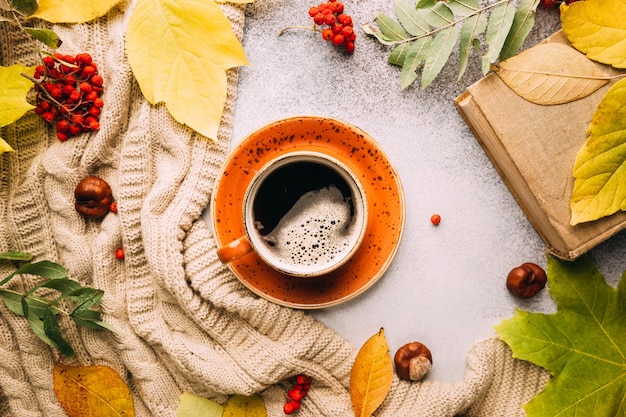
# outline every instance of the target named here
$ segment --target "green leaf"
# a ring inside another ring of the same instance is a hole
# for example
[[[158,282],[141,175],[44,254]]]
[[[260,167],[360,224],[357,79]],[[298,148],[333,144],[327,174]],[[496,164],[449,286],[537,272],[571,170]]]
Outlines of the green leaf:
[[[442,1],[438,1],[432,8],[428,9],[421,9],[420,12],[424,18],[427,23],[436,28],[437,28],[451,24],[454,20],[454,15],[451,9],[448,7],[446,3]]]
[[[0,253],[0,260],[22,261],[29,261],[32,259],[32,255],[29,254],[24,252],[14,251],[10,251],[12,252],[8,252]]]
[[[454,14],[460,16],[468,16],[474,14],[480,10],[480,6],[478,0],[448,0],[447,4]]]
[[[415,7],[402,0],[396,0],[394,3],[394,9],[399,21],[406,30],[409,33],[413,36],[420,36],[430,32],[430,27],[426,21],[415,8]]]
[[[493,8],[489,16],[488,25],[485,37],[486,42],[488,46],[488,50],[484,55],[484,61],[491,63],[495,63],[498,59],[514,20],[515,12],[515,8],[513,2],[506,2],[508,3],[503,3]]]
[[[267,413],[264,402],[256,395],[247,396],[241,395],[232,395],[224,408],[223,417],[239,417],[243,416],[248,417],[266,417]]]
[[[213,401],[184,392],[180,397],[180,401],[177,413],[177,417],[221,417],[224,411],[224,407]]]
[[[37,0],[11,0],[11,6],[22,15],[29,16],[37,10],[38,4]]]
[[[459,43],[460,47],[458,81],[464,74],[467,67],[471,50],[480,35],[486,30],[487,24],[487,17],[481,13],[470,17],[464,21],[461,27],[460,39]]]
[[[87,310],[96,305],[100,302],[104,294],[104,291],[91,288],[81,288],[76,290],[69,294],[68,293],[68,298],[75,302],[77,306],[74,311],[82,311]]]
[[[417,69],[423,64],[430,49],[433,39],[430,37],[425,37],[412,42],[407,50],[403,65],[401,77],[401,89],[404,89],[411,85],[417,78]]]
[[[22,301],[23,295],[14,292],[0,288],[0,297],[3,301],[7,308],[14,313],[21,316],[25,316],[22,305]]]
[[[451,26],[441,31],[435,36],[430,49],[423,68],[421,82],[422,88],[425,88],[430,85],[440,72],[448,60],[449,57],[456,44],[459,34],[459,32],[456,26]]]
[[[622,277],[617,289],[610,287],[588,257],[583,257],[573,262],[563,261],[548,257],[548,284],[558,310],[553,314],[546,314],[517,311],[514,317],[499,324],[496,328],[499,336],[513,349],[513,357],[529,361],[550,371],[553,376],[543,391],[534,397],[525,407],[528,417],[621,416],[626,415],[626,322],[626,272]]]
[[[381,12],[374,13],[374,20],[380,31],[384,37],[390,41],[400,41],[405,40],[409,37],[407,33],[402,26],[386,14]]]
[[[600,102],[592,118],[588,131],[589,135],[583,147],[579,152],[574,163],[573,174],[575,179],[570,203],[571,213],[570,224],[573,225],[598,219],[626,209],[626,159],[626,105],[626,79],[622,79],[611,87]]]
[[[43,277],[49,279],[61,279],[67,277],[67,270],[61,265],[57,263],[47,260],[43,260],[38,262],[26,264],[21,267],[15,271],[13,275],[22,274],[29,274]]]
[[[62,42],[58,35],[54,31],[47,29],[25,28],[25,31],[33,37],[43,43],[47,46],[53,49],[57,49],[61,46]]]
[[[418,9],[429,9],[433,7],[436,3],[439,0],[419,0],[415,7]]]
[[[500,54],[499,59],[501,61],[505,60],[515,55],[521,47],[534,25],[536,9],[539,3],[539,0],[522,0],[515,13],[512,24]]]
[[[54,342],[52,346],[60,350],[61,353],[70,358],[74,356],[74,351],[72,348],[62,336],[61,330],[56,317],[51,311],[50,309],[45,309],[43,312],[43,327],[45,334],[50,340]]]
[[[30,290],[29,293],[31,293],[38,288],[42,288],[41,287],[54,289],[60,292],[65,295],[68,295],[77,290],[81,288],[81,286],[78,282],[71,280],[67,278],[59,278],[57,279],[52,279],[44,282]]]
[[[395,45],[389,56],[387,61],[389,64],[396,65],[402,67],[408,50],[410,46],[410,43],[402,43]]]

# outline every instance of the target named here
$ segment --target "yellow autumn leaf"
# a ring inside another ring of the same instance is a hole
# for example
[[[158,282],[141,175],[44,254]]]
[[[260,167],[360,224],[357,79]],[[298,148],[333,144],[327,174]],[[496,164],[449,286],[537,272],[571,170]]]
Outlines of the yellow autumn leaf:
[[[626,79],[622,79],[610,88],[598,106],[589,127],[587,141],[579,152],[574,163],[573,174],[575,179],[571,200],[571,225],[598,219],[626,209],[626,137]]]
[[[538,45],[500,63],[496,69],[496,73],[508,87],[525,99],[536,104],[545,105],[552,105],[565,103],[586,97],[607,83],[610,76],[579,52],[570,46],[558,43],[548,43]]]
[[[370,417],[385,399],[391,387],[393,379],[393,367],[388,345],[384,334],[384,330],[382,327],[379,332],[369,338],[359,351],[351,370],[350,381],[350,393],[355,417]]]
[[[230,397],[224,409],[222,417],[266,417],[267,415],[266,407],[261,398],[256,395],[245,396],[236,394]]]
[[[20,74],[24,74],[32,77],[34,73],[34,67],[28,67],[21,64],[16,64],[8,67],[0,66],[0,98],[0,127],[8,125],[18,120],[29,110],[35,107],[26,101],[27,94],[33,86],[33,82]],[[10,145],[0,137],[0,154],[7,152],[14,151]]]
[[[626,3],[622,0],[584,0],[567,5],[563,3],[560,9],[560,13],[562,28],[568,39],[576,49],[586,54],[588,58],[618,68],[626,68]]]
[[[109,417],[118,416],[133,417],[135,413],[132,396],[128,387],[118,374],[112,368],[105,366],[70,366],[58,363],[54,366],[53,377],[54,391],[61,405],[69,417]]]
[[[83,23],[93,20],[106,14],[115,6],[121,2],[121,0],[40,0],[37,10],[31,16],[54,23]]]
[[[248,64],[243,48],[232,30],[231,23],[214,0],[138,0],[132,13],[127,31],[126,45],[129,62],[143,94],[150,103],[157,104],[163,102],[174,119],[211,139],[216,139],[227,94],[226,69]]]
[[[221,405],[211,400],[196,396],[187,392],[183,392],[179,398],[180,401],[176,417],[223,417],[224,407]]]

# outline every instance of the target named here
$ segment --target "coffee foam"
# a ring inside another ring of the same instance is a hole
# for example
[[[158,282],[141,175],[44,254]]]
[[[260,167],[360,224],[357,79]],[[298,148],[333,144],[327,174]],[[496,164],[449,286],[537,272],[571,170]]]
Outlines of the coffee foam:
[[[331,265],[337,262],[337,257],[342,258],[350,249],[358,238],[360,229],[353,227],[353,208],[350,200],[345,198],[339,189],[334,186],[324,188],[306,193],[293,206],[280,220],[274,230],[261,238],[267,242],[267,249],[276,260],[280,260],[283,265],[293,266],[297,265],[299,269],[308,266],[318,269],[323,268],[325,264]]]

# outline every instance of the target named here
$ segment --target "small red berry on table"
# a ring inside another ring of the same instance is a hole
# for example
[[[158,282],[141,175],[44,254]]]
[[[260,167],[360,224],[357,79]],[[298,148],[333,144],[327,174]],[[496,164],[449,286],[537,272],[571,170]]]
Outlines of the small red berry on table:
[[[124,254],[124,249],[122,248],[118,248],[115,252],[115,257],[119,260],[123,260],[125,255]]]
[[[431,223],[434,225],[439,225],[439,224],[441,221],[441,216],[438,214],[433,214],[430,219]]]

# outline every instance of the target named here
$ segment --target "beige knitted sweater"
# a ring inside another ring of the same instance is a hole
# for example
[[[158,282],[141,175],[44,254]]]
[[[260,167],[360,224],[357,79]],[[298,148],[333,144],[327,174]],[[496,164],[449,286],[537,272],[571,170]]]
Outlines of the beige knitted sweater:
[[[231,393],[261,394],[270,416],[281,416],[290,377],[303,372],[315,379],[298,416],[353,416],[348,388],[350,371],[357,348],[303,312],[275,305],[250,293],[216,258],[213,236],[201,216],[210,199],[210,191],[228,150],[238,71],[229,72],[229,94],[217,142],[209,141],[173,121],[163,105],[152,106],[144,100],[125,57],[123,39],[131,5],[125,3],[95,23],[54,27],[64,42],[60,50],[67,53],[91,52],[106,83],[100,131],[59,142],[52,131],[32,111],[17,122],[2,129],[1,134],[18,152],[1,155],[0,251],[18,250],[32,253],[36,260],[48,259],[66,265],[73,279],[105,291],[102,306],[104,318],[117,332],[85,330],[63,322],[65,334],[76,351],[75,358],[64,363],[87,365],[107,364],[116,370],[131,388],[137,416],[175,417],[181,393],[185,391],[224,403]],[[477,343],[467,358],[466,379],[453,384],[428,381],[412,383],[395,380],[391,391],[376,416],[524,416],[522,405],[543,388],[550,375],[529,363],[512,359],[510,349],[495,337]],[[0,417],[65,417],[52,389],[52,368],[59,355],[37,339],[24,319],[13,314],[0,304]],[[110,183],[120,211],[101,220],[86,220],[74,211],[73,191],[79,180],[88,175],[100,176]],[[19,32],[0,21],[0,61],[4,67],[18,62],[36,65],[35,46]],[[244,6],[225,5],[223,9],[232,22],[235,33],[242,36],[244,25]],[[21,289],[34,285],[25,277],[10,284]],[[125,249],[125,261],[118,261],[113,254],[118,246]]]

